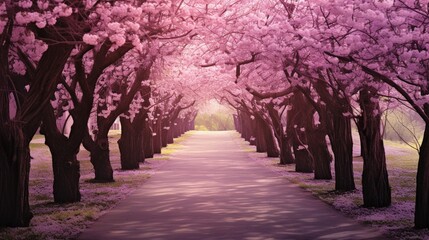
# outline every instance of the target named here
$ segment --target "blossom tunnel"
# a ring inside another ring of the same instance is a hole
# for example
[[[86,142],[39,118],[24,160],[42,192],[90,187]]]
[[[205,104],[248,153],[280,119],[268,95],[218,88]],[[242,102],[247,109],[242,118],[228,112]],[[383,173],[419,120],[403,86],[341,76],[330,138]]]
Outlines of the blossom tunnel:
[[[16,1],[4,0],[0,5],[0,227],[28,227],[33,215],[30,209],[29,190],[31,155],[30,143],[36,134],[44,135],[52,164],[54,202],[60,204],[73,203],[81,201],[79,153],[82,145],[89,153],[94,172],[93,184],[113,182],[115,178],[110,159],[109,130],[120,121],[121,133],[118,143],[122,170],[138,169],[141,162],[152,157],[185,132],[195,129],[195,120],[203,123],[208,106],[214,102],[224,106],[229,118],[219,130],[235,129],[259,152],[264,152],[282,165],[295,164],[295,172],[314,173],[314,180],[333,180],[335,192],[355,192],[356,185],[353,167],[353,139],[356,134],[360,146],[363,165],[361,185],[363,207],[384,208],[392,205],[392,188],[389,182],[383,134],[388,113],[398,111],[419,120],[411,125],[421,127],[421,136],[412,135],[413,146],[418,149],[418,163],[416,167],[414,226],[419,229],[429,228],[429,103],[428,99],[429,59],[429,12],[427,2],[410,0],[365,1],[349,0],[325,1],[270,0],[266,1],[242,0],[146,0],[95,1],[91,0],[22,0]]]

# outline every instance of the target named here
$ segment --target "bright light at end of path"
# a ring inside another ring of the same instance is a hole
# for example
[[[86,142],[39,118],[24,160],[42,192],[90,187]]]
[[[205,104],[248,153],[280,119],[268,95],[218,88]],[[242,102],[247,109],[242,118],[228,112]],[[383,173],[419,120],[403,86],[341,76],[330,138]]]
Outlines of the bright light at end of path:
[[[205,103],[200,106],[199,107],[199,113],[202,114],[212,114],[221,112],[233,114],[233,110],[229,108],[224,105],[221,105],[217,100],[213,99],[212,99]]]

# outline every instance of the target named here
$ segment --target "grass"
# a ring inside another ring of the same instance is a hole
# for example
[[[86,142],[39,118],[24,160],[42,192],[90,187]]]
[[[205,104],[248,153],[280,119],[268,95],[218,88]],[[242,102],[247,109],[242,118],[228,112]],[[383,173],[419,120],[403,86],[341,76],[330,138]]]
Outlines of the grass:
[[[30,143],[30,150],[36,150],[34,149],[44,148],[46,145],[43,143]]]
[[[76,210],[72,210],[57,212],[52,214],[51,217],[54,219],[61,221],[69,220],[78,217],[82,217],[86,220],[92,220],[96,219],[96,212],[92,209],[74,209]]]
[[[166,154],[166,156],[170,155],[178,150],[183,148],[184,147],[183,142],[184,142],[196,131],[191,131],[186,134],[183,135],[178,138],[176,138],[172,144],[168,144],[167,147],[161,149],[161,154],[165,156]],[[163,159],[157,159],[159,160],[165,160]],[[154,158],[156,159],[158,158]]]
[[[118,147],[116,142],[120,136],[120,131],[111,131],[109,135],[111,155],[111,163],[114,170],[114,175],[115,181],[108,183],[90,183],[89,181],[94,177],[92,164],[90,162],[90,156],[88,152],[82,148],[78,155],[81,176],[80,181],[80,189],[82,197],[80,202],[65,204],[58,204],[54,203],[52,193],[52,185],[53,181],[52,170],[52,166],[49,149],[39,140],[31,144],[31,154],[34,158],[31,163],[30,180],[29,185],[30,197],[30,206],[34,215],[30,227],[22,228],[6,228],[0,229],[0,239],[11,240],[38,239],[76,239],[81,231],[107,211],[144,183],[156,169],[167,163],[170,158],[169,155],[183,147],[183,143],[192,133],[185,134],[181,137],[176,139],[174,144],[170,144],[167,148],[163,149],[167,154],[156,154],[153,159],[146,159],[145,163],[140,164],[140,169],[129,171],[124,171],[120,170],[120,160]],[[42,139],[44,136],[37,136],[36,139]]]

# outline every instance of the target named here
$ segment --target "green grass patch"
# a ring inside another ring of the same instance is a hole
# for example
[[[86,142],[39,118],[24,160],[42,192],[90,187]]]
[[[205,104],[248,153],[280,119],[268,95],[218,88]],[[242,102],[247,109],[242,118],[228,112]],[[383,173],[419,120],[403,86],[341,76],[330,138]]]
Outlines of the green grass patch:
[[[52,218],[57,220],[62,221],[68,220],[77,217],[82,217],[87,220],[94,220],[95,218],[95,213],[93,210],[89,209],[75,209],[77,210],[72,210],[62,211],[56,212],[52,214],[51,215]]]
[[[34,150],[43,148],[47,148],[47,146],[43,143],[31,143],[29,144],[30,150]]]
[[[149,160],[153,160],[151,161],[155,160],[164,161],[165,160],[169,160],[169,157],[164,156],[160,157],[155,157]]]
[[[44,135],[40,134],[35,134],[32,139],[44,139],[45,138]]]
[[[34,200],[39,201],[47,201],[52,200],[53,197],[51,195],[43,194],[38,194],[33,196]]]

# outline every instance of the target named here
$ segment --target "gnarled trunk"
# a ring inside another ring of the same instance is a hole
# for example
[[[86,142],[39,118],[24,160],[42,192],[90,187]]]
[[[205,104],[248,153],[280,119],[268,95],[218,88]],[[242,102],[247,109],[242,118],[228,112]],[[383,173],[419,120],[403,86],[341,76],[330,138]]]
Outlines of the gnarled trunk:
[[[268,104],[267,107],[268,113],[272,121],[274,134],[277,140],[280,150],[280,164],[284,165],[287,164],[291,164],[295,162],[294,156],[292,154],[290,142],[290,140],[286,135],[284,132],[283,128],[278,111],[276,110],[272,104]]]
[[[80,169],[80,164],[77,158],[80,146],[80,141],[68,138],[59,131],[56,126],[56,118],[54,110],[51,106],[47,106],[44,112],[43,121],[41,128],[41,133],[45,135],[45,144],[49,147],[52,157],[52,163],[54,180],[53,187],[54,201],[57,203],[69,203],[81,201],[80,187],[79,189]],[[77,126],[79,124],[76,120],[72,131],[76,131]]]
[[[118,142],[119,149],[120,151],[121,169],[126,170],[139,169],[139,162],[144,159],[143,144],[143,139],[141,138],[141,134],[138,133],[139,129],[135,129],[135,126],[131,123],[130,119],[124,117],[120,117],[121,127],[121,136]]]
[[[259,116],[257,115],[253,121],[253,127],[255,135],[256,151],[259,152],[267,152],[267,145],[264,133],[265,128],[265,124],[263,119]]]
[[[28,193],[30,162],[30,157],[29,142],[34,135],[41,122],[41,113],[45,105],[49,103],[49,99],[55,90],[57,84],[57,80],[73,48],[73,45],[63,44],[50,45],[38,62],[37,67],[32,73],[31,83],[31,87],[23,102],[18,107],[16,115],[14,120],[10,120],[9,112],[0,112],[1,125],[0,128],[0,226],[23,227],[28,226],[33,215],[30,211]],[[7,92],[15,87],[8,87],[7,79],[12,75],[7,70],[8,61],[2,61],[9,56],[2,54],[8,54],[7,43],[3,41],[1,43],[2,56],[0,62],[0,87],[2,90],[0,97],[1,110],[5,110],[6,104],[9,105],[9,93],[14,91]],[[46,36],[48,40],[52,37],[48,33]],[[67,27],[66,23],[63,27]]]
[[[174,138],[173,134],[174,135],[173,131],[172,126],[168,127],[170,128],[167,133],[167,144],[173,144],[174,142]]]
[[[54,179],[53,189],[54,195],[54,201],[57,203],[66,203],[77,202],[81,200],[81,196],[79,188],[80,171],[80,164],[77,158],[76,153],[70,153],[60,147],[55,147],[55,149],[52,153],[52,159]]]
[[[109,144],[107,134],[100,135],[100,133],[96,138],[95,144],[92,144],[90,151],[90,161],[94,168],[95,177],[94,180],[96,182],[114,182],[113,174],[113,170],[111,166],[110,160],[109,149]]]
[[[316,127],[311,131],[311,135],[308,139],[308,145],[314,161],[314,179],[332,179],[331,169],[331,165],[332,157],[329,151],[325,137],[327,133],[320,127]]]
[[[273,132],[269,126],[270,125],[265,124],[264,127],[263,132],[266,144],[267,150],[267,157],[279,157],[279,149],[278,149],[274,140],[274,137]]]
[[[30,165],[29,143],[25,138],[21,127],[10,123],[9,124],[0,126],[0,200],[0,226],[19,227],[28,226],[33,215],[30,210],[28,198],[28,189]]]
[[[281,136],[280,159],[280,164],[282,165],[291,164],[295,163],[295,158],[292,153],[290,141],[286,136]]]
[[[162,143],[161,134],[162,136],[161,126],[159,121],[158,123],[158,119],[154,125],[153,124],[154,130],[153,143],[153,147],[154,153],[158,153],[159,154],[161,153]]]
[[[143,146],[144,150],[145,158],[153,158],[154,154],[153,139],[153,133],[152,129],[146,121],[145,126],[145,128],[143,132]]]
[[[423,140],[420,148],[418,165],[416,183],[416,195],[415,210],[414,223],[416,228],[420,229],[425,228],[429,228],[429,126],[426,122],[425,132],[424,130]],[[429,115],[429,106],[427,103],[425,106],[425,113]]]
[[[328,133],[331,143],[331,147],[334,154],[335,178],[335,190],[340,191],[350,191],[355,190],[355,187],[353,171],[353,155],[352,151],[353,143],[351,131],[351,123],[350,119],[346,117],[340,112],[331,112],[329,114],[331,122],[329,123],[331,127],[329,128]]]
[[[361,144],[363,151],[363,162],[362,185],[364,205],[366,207],[386,207],[391,205],[391,192],[388,177],[383,139],[381,135],[381,116],[378,102],[371,98],[376,95],[376,90],[372,88],[365,88],[360,91],[359,100],[360,106],[363,114],[358,118],[357,124],[361,139]]]
[[[300,172],[308,173],[313,172],[313,159],[308,148],[308,140],[307,133],[311,129],[313,118],[313,109],[311,105],[301,92],[296,91],[291,98],[291,104],[292,108],[288,112],[287,119],[289,132],[288,136],[292,138],[292,145],[295,158],[295,171]]]

